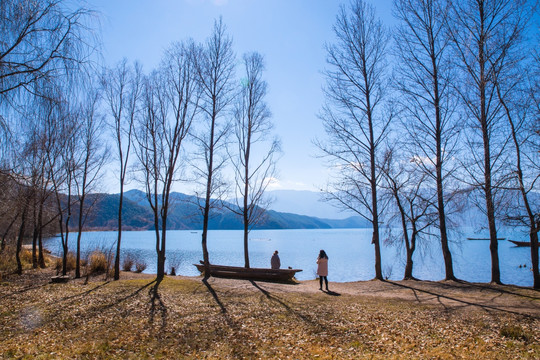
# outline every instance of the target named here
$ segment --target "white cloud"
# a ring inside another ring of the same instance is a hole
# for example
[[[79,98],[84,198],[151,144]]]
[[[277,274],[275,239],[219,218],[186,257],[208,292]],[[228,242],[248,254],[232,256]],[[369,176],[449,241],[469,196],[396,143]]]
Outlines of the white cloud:
[[[301,190],[318,191],[313,185],[311,185],[301,182],[286,180],[282,180],[275,178],[266,179],[270,182],[266,190],[272,191],[273,190]]]

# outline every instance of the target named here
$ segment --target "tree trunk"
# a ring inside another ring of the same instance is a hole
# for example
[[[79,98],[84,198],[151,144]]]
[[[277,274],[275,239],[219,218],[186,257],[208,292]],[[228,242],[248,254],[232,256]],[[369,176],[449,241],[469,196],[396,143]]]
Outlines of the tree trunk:
[[[19,213],[17,212],[10,223],[9,224],[4,233],[2,237],[2,240],[0,246],[0,252],[2,252],[5,248],[6,244],[6,240],[9,233],[11,229],[15,223],[18,217],[19,217]]]
[[[249,254],[248,246],[249,226],[249,216],[248,212],[249,212],[248,206],[249,188],[249,166],[248,168],[249,160],[249,153],[250,139],[250,135],[248,135],[248,143],[247,154],[245,157],[246,164],[245,167],[245,178],[244,191],[243,214],[243,221],[244,227],[243,231],[244,239],[244,253],[245,267],[250,269]],[[251,131],[251,129],[248,130]]]
[[[114,280],[119,280],[120,276],[120,252],[121,248],[122,226],[122,220],[123,198],[123,188],[124,186],[122,178],[120,186],[119,204],[118,217],[118,232],[116,252],[115,258],[114,273]]]
[[[371,111],[369,109],[367,114],[369,123],[370,139],[370,154],[371,176],[370,180],[372,200],[372,213],[373,235],[372,242],[375,246],[375,278],[379,280],[383,280],[382,267],[382,263],[380,246],[379,223],[377,200],[377,179],[376,174],[375,143],[373,131],[373,123],[371,117]],[[370,108],[370,103],[369,92],[366,97],[368,109]]]
[[[160,243],[157,247],[157,278],[159,281],[163,279],[165,275],[165,244],[166,230],[162,228]]]
[[[44,268],[46,267],[45,261],[43,253],[43,243],[42,245],[43,231],[41,224],[40,227],[38,241],[38,259],[39,267],[43,269]]]
[[[437,207],[439,218],[441,248],[445,265],[445,280],[456,280],[453,269],[452,257],[448,242],[445,209],[442,167],[442,127],[440,103],[439,92],[439,86],[438,67],[436,61],[436,56],[432,51],[431,60],[432,58],[434,94],[435,121],[436,153],[436,175],[437,197]]]
[[[77,237],[76,264],[76,271],[75,278],[80,278],[81,274],[80,269],[80,251],[81,241],[83,226],[83,220],[84,204],[86,192],[84,188],[86,184],[86,174],[83,183],[83,194],[79,198],[79,208],[78,231]]]
[[[203,218],[202,246],[203,254],[203,260],[205,268],[205,278],[208,278],[210,273],[210,268],[209,255],[207,247],[207,240],[209,217],[211,196],[212,190],[213,167],[214,145],[215,124],[216,118],[215,103],[214,101],[213,108],[211,126],[211,132],[209,142],[210,145],[208,151],[208,170],[207,185],[205,203]]]
[[[414,279],[413,274],[412,276],[413,270],[413,263],[412,256],[413,258],[414,248],[412,247],[407,247],[406,252],[406,265],[405,267],[404,278],[402,279],[407,280]]]
[[[80,268],[80,246],[82,233],[81,228],[81,221],[79,218],[79,230],[77,236],[77,241],[76,260],[76,271],[75,278],[79,278],[81,277]]]
[[[500,276],[500,269],[498,253],[498,244],[495,218],[495,214],[492,191],[491,178],[491,174],[490,153],[488,140],[484,140],[484,146],[485,186],[485,197],[489,231],[490,243],[490,250],[492,267],[491,270],[491,282],[499,284],[501,283]],[[486,131],[484,138],[488,136]]]
[[[17,269],[17,273],[18,275],[22,275],[22,263],[20,258],[20,254],[22,247],[22,243],[25,233],[26,220],[28,207],[29,206],[25,200],[25,203],[21,217],[21,223],[17,240],[16,247],[16,255]]]
[[[32,266],[34,269],[38,268],[37,245],[37,241],[39,234],[39,230],[37,226],[36,220],[34,217],[34,226],[32,238]]]
[[[444,206],[444,202],[442,181],[442,177],[439,177],[441,170],[439,166],[437,169],[437,187],[438,209],[439,221],[440,227],[441,245],[443,257],[445,265],[445,280],[456,280],[453,270],[453,265],[451,252],[449,246],[447,234],[446,221]]]
[[[413,278],[412,271],[413,273],[413,262],[412,258],[414,250],[414,243],[409,241],[409,237],[408,234],[406,221],[404,212],[402,210],[401,205],[399,205],[401,213],[402,225],[404,237],[404,240],[406,248],[406,262],[404,274],[404,280]],[[414,241],[414,231],[411,240]]]
[[[538,250],[539,245],[538,240],[538,231],[540,227],[540,223],[532,226],[530,235],[531,247],[531,257],[533,277],[533,288],[540,289],[539,259]]]

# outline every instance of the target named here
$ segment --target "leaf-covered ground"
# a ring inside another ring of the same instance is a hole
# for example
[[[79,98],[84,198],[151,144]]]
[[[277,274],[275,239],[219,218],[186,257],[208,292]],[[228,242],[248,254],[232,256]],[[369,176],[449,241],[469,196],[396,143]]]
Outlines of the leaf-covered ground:
[[[372,281],[331,285],[332,294],[318,291],[318,282],[309,281],[294,285],[219,279],[210,279],[206,284],[199,278],[166,277],[155,294],[153,277],[146,275],[124,275],[121,281],[104,281],[103,276],[90,279],[88,283],[81,279],[62,284],[49,283],[51,273],[47,269],[4,278],[0,286],[0,357],[31,359],[139,359],[152,358],[175,359],[228,358],[251,359],[266,358],[297,359],[390,359],[428,358],[433,359],[536,359],[540,358],[540,292],[516,287],[440,282],[388,282]]]

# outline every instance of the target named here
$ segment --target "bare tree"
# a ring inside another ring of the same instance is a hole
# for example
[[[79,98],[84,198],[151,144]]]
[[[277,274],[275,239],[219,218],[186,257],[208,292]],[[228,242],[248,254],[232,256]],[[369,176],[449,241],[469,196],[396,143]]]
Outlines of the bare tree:
[[[191,126],[198,110],[198,105],[200,96],[195,65],[196,45],[191,42],[174,44],[166,53],[165,58],[159,70],[151,74],[145,81],[143,97],[143,110],[141,120],[137,127],[136,135],[137,143],[136,153],[139,159],[146,189],[147,199],[154,215],[154,224],[156,236],[157,270],[157,280],[159,285],[165,274],[167,217],[171,204],[170,195],[174,182],[178,180],[177,171],[180,165],[184,141],[190,132]]]
[[[501,72],[515,65],[507,59],[520,43],[526,21],[525,13],[527,9],[525,0],[467,0],[452,3],[448,29],[451,35],[455,51],[456,63],[463,75],[463,79],[458,89],[466,113],[470,121],[468,136],[468,142],[471,148],[470,154],[472,163],[463,168],[470,178],[470,185],[481,191],[485,202],[484,207],[488,222],[492,268],[490,281],[500,283],[500,269],[498,253],[496,214],[497,192],[506,180],[504,170],[505,157],[509,138],[504,131],[502,122],[503,114],[501,104],[497,97],[495,82]]]
[[[30,134],[25,137],[31,158],[31,167],[30,174],[32,193],[33,227],[32,242],[32,261],[34,269],[38,267],[45,268],[42,243],[44,223],[45,210],[45,203],[51,194],[50,188],[48,189],[50,178],[50,173],[47,167],[47,160],[43,145],[46,140],[44,137],[45,133],[39,116],[33,118],[38,121],[27,120],[27,124]]]
[[[380,206],[377,192],[381,182],[380,164],[382,151],[381,146],[386,136],[392,116],[384,111],[383,104],[386,92],[387,76],[386,47],[390,37],[382,24],[375,16],[374,8],[362,0],[353,0],[349,7],[341,7],[334,29],[336,37],[336,43],[327,46],[327,59],[330,69],[326,71],[327,85],[325,92],[327,102],[320,115],[329,138],[326,143],[316,143],[323,153],[338,170],[337,178],[327,193],[329,198],[344,208],[352,210],[372,223],[373,229],[372,243],[375,248],[375,278],[382,280],[381,257],[379,228],[380,224]]]
[[[95,39],[90,28],[93,13],[89,10],[72,4],[64,0],[45,0],[41,1],[25,0],[3,0],[0,4],[0,59],[0,108],[17,106],[14,95],[26,92],[43,96],[48,94],[38,92],[44,88],[35,84],[39,82],[49,81],[55,78],[75,75],[77,69],[82,65],[87,63],[95,48]],[[8,117],[0,115],[0,135],[4,140],[12,138],[9,134],[12,126]]]
[[[232,49],[232,39],[227,35],[225,26],[220,17],[219,21],[215,21],[212,35],[207,40],[197,57],[197,64],[198,80],[202,89],[201,108],[204,121],[203,128],[195,137],[196,141],[200,150],[200,156],[202,164],[195,164],[196,177],[205,183],[202,183],[203,193],[196,196],[204,201],[199,204],[203,218],[202,244],[203,256],[205,267],[205,276],[209,275],[209,256],[207,246],[207,239],[210,210],[214,205],[215,196],[219,198],[218,192],[223,190],[223,184],[220,178],[220,171],[224,166],[227,157],[219,157],[225,146],[226,136],[231,123],[225,118],[227,109],[233,100],[233,83],[235,56]]]
[[[257,52],[243,55],[244,76],[242,80],[242,86],[234,111],[234,132],[237,149],[230,157],[234,168],[235,178],[235,194],[236,206],[230,209],[242,218],[244,228],[243,232],[244,242],[244,259],[246,268],[250,268],[248,245],[248,236],[250,231],[254,226],[262,221],[265,210],[269,203],[263,196],[266,189],[275,173],[276,155],[280,148],[278,139],[268,139],[273,124],[269,121],[271,114],[264,100],[267,92],[267,83],[263,80],[262,75],[264,68],[264,58]]]
[[[534,192],[540,177],[540,171],[535,166],[539,162],[538,151],[538,136],[534,130],[535,113],[534,108],[534,99],[528,95],[529,90],[526,78],[527,72],[525,68],[527,51],[519,51],[514,58],[509,60],[516,66],[499,73],[495,82],[497,96],[503,108],[507,120],[512,141],[514,155],[509,165],[510,179],[508,186],[508,190],[510,198],[503,221],[511,225],[517,225],[526,229],[531,243],[531,258],[533,277],[533,288],[540,288],[539,260],[538,251],[538,234],[540,227],[540,206],[534,200]]]
[[[429,175],[422,168],[421,162],[408,159],[404,156],[398,156],[396,148],[388,149],[383,171],[385,182],[384,188],[393,199],[396,210],[389,219],[390,225],[396,221],[402,225],[397,237],[402,239],[406,252],[406,262],[404,274],[404,280],[415,279],[413,275],[413,256],[419,240],[430,236],[429,230],[437,220],[437,212],[433,205],[437,194],[426,190]]]
[[[408,135],[410,150],[417,160],[420,168],[433,183],[431,187],[436,193],[436,207],[438,211],[438,225],[440,232],[440,240],[445,266],[445,280],[455,280],[448,236],[446,202],[450,200],[455,192],[448,188],[448,178],[452,176],[454,169],[452,158],[456,156],[456,150],[458,145],[459,123],[456,118],[456,98],[452,93],[451,81],[453,76],[450,55],[450,41],[445,28],[449,14],[448,2],[444,1],[412,0],[394,0],[395,17],[401,21],[395,32],[395,41],[398,57],[395,86],[399,92],[398,101],[404,123],[403,129]]]
[[[142,77],[140,65],[136,64],[132,67],[127,64],[127,60],[125,59],[114,68],[105,70],[102,78],[102,82],[104,90],[104,97],[109,109],[110,118],[110,123],[114,130],[113,134],[116,146],[120,168],[119,171],[119,179],[120,187],[118,217],[118,233],[114,269],[114,279],[118,280],[120,276],[120,258],[122,231],[122,219],[124,188],[127,178],[127,172],[131,151],[133,136],[134,126],[142,91],[141,81]]]
[[[38,116],[37,108],[30,108],[37,103],[31,97],[41,97],[47,101],[50,95],[49,90],[55,87],[54,82],[60,79],[64,83],[71,83],[80,76],[95,49],[95,38],[90,28],[93,12],[63,0],[32,1],[28,0],[7,0],[0,3],[0,69],[0,113],[0,137],[4,140],[0,150],[0,172],[11,173],[12,178],[20,179],[19,184],[29,189],[23,202],[30,205],[18,214],[24,217],[24,223],[30,223],[30,214],[33,218],[33,262],[36,267],[36,237],[41,238],[43,223],[43,204],[49,192],[40,191],[49,185],[47,181],[48,174],[40,146],[43,132],[32,135],[27,121],[34,110],[33,116]],[[30,159],[32,166],[28,166],[16,163]],[[39,263],[44,264],[40,245]],[[19,234],[24,235],[26,230],[21,226]]]
[[[100,177],[103,166],[107,159],[107,151],[106,147],[102,145],[101,138],[103,126],[103,120],[97,113],[99,102],[99,94],[96,87],[91,86],[87,91],[87,96],[83,98],[78,111],[79,125],[78,147],[76,164],[79,164],[78,168],[75,173],[74,180],[75,188],[77,193],[78,211],[78,228],[76,252],[76,257],[75,278],[81,277],[80,268],[80,258],[81,240],[84,224],[88,214],[98,197],[94,197],[93,203],[87,206],[86,199],[90,191],[95,188]]]
[[[73,120],[73,115],[70,111],[68,103],[63,98],[64,93],[58,88],[50,88],[51,98],[43,100],[43,120],[46,124],[46,143],[44,147],[46,154],[51,189],[54,195],[55,203],[57,212],[58,228],[62,245],[63,257],[62,275],[67,275],[67,261],[69,237],[69,228],[71,217],[73,176],[76,166],[73,158],[77,125]]]

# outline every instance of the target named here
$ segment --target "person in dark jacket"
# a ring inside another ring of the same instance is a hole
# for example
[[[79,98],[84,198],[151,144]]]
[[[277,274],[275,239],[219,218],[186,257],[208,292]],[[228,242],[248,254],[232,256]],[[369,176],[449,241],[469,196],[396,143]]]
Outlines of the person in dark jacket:
[[[276,250],[272,256],[271,259],[271,269],[279,269],[281,265],[279,256],[278,255],[278,251]]]

